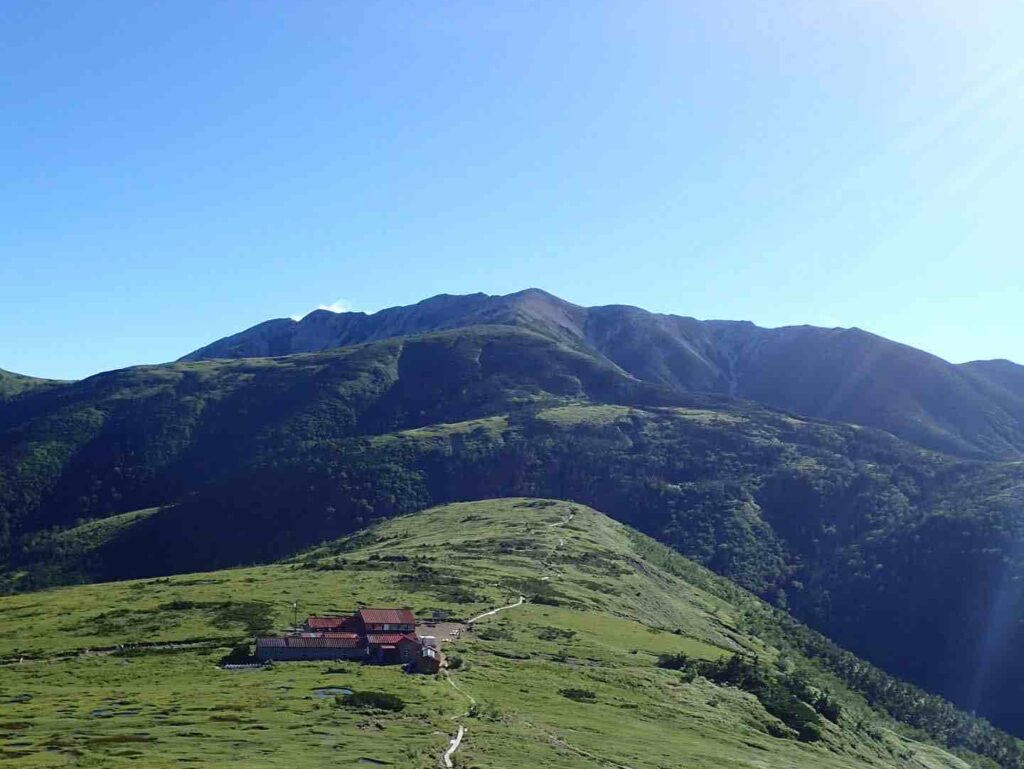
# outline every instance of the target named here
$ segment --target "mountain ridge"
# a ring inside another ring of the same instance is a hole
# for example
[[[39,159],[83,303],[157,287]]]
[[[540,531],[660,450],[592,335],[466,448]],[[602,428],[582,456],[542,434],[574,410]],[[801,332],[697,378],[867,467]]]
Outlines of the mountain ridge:
[[[0,689],[13,693],[4,701],[7,734],[19,737],[2,756],[41,765],[169,766],[213,762],[220,766],[337,766],[340,751],[362,763],[435,768],[451,733],[463,725],[468,733],[455,759],[462,766],[586,768],[599,765],[656,769],[677,765],[762,769],[1021,769],[1022,743],[984,721],[869,665],[733,584],[593,509],[561,500],[531,497],[459,502],[384,521],[272,564],[152,580],[69,587],[31,596],[0,597]],[[408,606],[421,621],[442,621],[420,631],[435,637],[448,659],[448,668],[436,676],[403,675],[394,667],[334,661],[286,662],[256,671],[217,670],[216,660],[251,649],[252,637],[293,631],[295,598],[302,616],[351,610],[358,606]],[[354,711],[343,700],[352,691],[384,691],[405,705],[401,710]]]
[[[630,305],[578,306],[535,287],[504,296],[442,294],[405,307],[388,308],[372,314],[314,311],[300,320],[282,319],[267,321],[189,353],[180,360],[274,356],[316,351],[399,336],[487,324],[522,326],[605,358],[636,378],[686,392],[739,397],[804,415],[877,427],[931,449],[977,459],[1024,459],[1024,367],[1007,361],[952,364],[939,357],[857,328],[825,328],[803,325],[763,328],[748,321],[702,320],[686,316],[654,313]]]

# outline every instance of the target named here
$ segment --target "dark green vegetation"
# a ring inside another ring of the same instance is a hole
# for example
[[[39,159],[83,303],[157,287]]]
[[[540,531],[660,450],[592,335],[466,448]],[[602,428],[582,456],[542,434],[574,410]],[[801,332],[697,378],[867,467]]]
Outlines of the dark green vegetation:
[[[707,661],[691,659],[685,655],[662,655],[658,661],[660,667],[680,671],[687,682],[692,681],[699,675],[718,684],[736,687],[755,695],[767,711],[793,730],[801,741],[814,742],[822,738],[820,715],[838,724],[843,709],[827,692],[815,690],[804,675],[794,672],[781,673],[761,664],[760,659],[745,660],[738,653],[722,659]]]
[[[561,689],[562,696],[578,702],[594,702],[598,699],[596,695],[592,690],[574,688]]]
[[[928,354],[857,329],[830,329],[805,326],[765,329],[747,322],[713,321],[652,313],[629,306],[579,307],[535,288],[506,296],[437,296],[412,306],[391,308],[374,314],[314,312],[299,321],[275,319],[214,343],[185,357],[190,360],[265,356],[317,351],[395,336],[495,323],[523,326],[606,359],[637,378],[685,392],[712,393],[744,398],[809,416],[879,427],[926,447],[970,457],[1020,459],[1024,454],[1024,368],[1004,360],[954,365]]]
[[[405,703],[399,696],[386,692],[355,692],[337,698],[338,706],[361,710],[378,710],[394,712],[399,712],[405,708]]]
[[[642,382],[577,340],[505,325],[477,327],[276,359],[207,360],[110,372],[77,383],[27,391],[0,404],[0,543],[7,589],[24,590],[68,582],[150,576],[272,561],[381,519],[454,500],[520,495],[568,498],[599,507],[747,587],[878,664],[1024,734],[1017,693],[1024,684],[1024,631],[1016,619],[1024,608],[1024,486],[1021,463],[969,460],[933,453],[879,431],[792,416],[744,401],[682,393],[674,384]],[[1008,393],[1014,389],[1013,370],[998,365],[986,376]],[[477,594],[453,584],[445,588],[453,603],[473,603]],[[411,586],[430,577],[425,572],[408,577]]]
[[[0,761],[14,767],[273,767],[358,765],[375,762],[408,767],[433,767],[460,723],[468,732],[455,758],[458,766],[659,769],[681,766],[703,769],[959,769],[1020,768],[1020,743],[978,719],[958,712],[955,727],[920,716],[915,724],[893,718],[821,659],[801,653],[800,646],[821,638],[750,594],[651,540],[581,505],[538,499],[513,499],[457,504],[394,519],[274,565],[156,579],[89,585],[0,598]],[[240,660],[254,617],[283,630],[291,623],[293,598],[309,613],[406,602],[420,616],[470,617],[524,594],[531,600],[479,621],[446,651],[463,662],[446,676],[405,676],[397,668],[334,662],[284,663],[262,670],[217,670],[216,663],[233,649]],[[861,661],[857,664],[891,690],[925,696]],[[462,605],[446,599],[446,588],[456,584],[479,600]],[[684,661],[692,676],[662,666],[665,660]],[[410,583],[410,574],[434,575]]]

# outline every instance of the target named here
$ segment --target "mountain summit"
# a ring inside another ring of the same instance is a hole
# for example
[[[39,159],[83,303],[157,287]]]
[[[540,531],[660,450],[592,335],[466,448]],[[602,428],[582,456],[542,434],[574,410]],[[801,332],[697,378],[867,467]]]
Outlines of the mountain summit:
[[[297,321],[290,319],[270,320],[185,355],[182,361],[276,356],[321,351],[370,341],[478,325],[513,325],[527,328],[604,358],[636,378],[689,393],[707,393],[747,399],[807,416],[881,428],[924,447],[971,458],[1019,459],[1024,456],[1024,367],[1004,360],[954,365],[934,355],[855,328],[848,329],[796,326],[768,329],[744,321],[700,320],[690,317],[652,313],[633,306],[580,307],[536,288],[507,295],[439,295],[409,306],[389,308],[376,313],[315,311]]]

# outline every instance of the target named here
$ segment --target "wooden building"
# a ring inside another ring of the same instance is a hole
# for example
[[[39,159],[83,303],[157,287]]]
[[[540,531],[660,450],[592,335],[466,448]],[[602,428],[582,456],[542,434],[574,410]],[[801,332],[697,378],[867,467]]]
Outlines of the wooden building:
[[[307,618],[304,624],[305,631],[318,633],[335,632],[363,633],[363,624],[357,615],[335,615],[319,616],[315,615]]]
[[[422,646],[417,636],[398,633],[367,633],[366,637],[368,650],[371,661],[383,664],[409,663],[415,660]]]
[[[410,610],[390,608],[362,608],[350,615],[309,616],[305,622],[303,631],[280,637],[260,638],[256,639],[256,655],[261,662],[276,661],[358,659],[384,664],[417,664],[424,644],[416,634],[416,618]]]
[[[414,662],[413,669],[414,672],[424,674],[434,674],[438,673],[443,662],[443,657],[440,651],[433,647],[424,645]]]
[[[347,659],[366,660],[368,656],[368,649],[364,637],[346,634],[342,637],[326,637],[322,635],[303,634],[280,637],[259,638],[256,642],[256,655],[260,662],[278,661],[329,660]]]
[[[407,609],[388,609],[362,608],[357,611],[356,615],[362,623],[364,633],[391,633],[414,634],[416,627],[416,619],[413,613]]]

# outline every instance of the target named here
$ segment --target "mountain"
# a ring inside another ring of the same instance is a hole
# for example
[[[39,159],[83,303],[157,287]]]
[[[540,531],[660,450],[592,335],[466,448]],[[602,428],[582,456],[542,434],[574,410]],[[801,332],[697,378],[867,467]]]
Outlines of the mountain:
[[[455,504],[383,522],[275,565],[76,587],[0,599],[0,687],[2,756],[11,766],[170,766],[269,767],[358,765],[436,767],[455,732],[465,729],[453,761],[460,766],[628,767],[647,769],[675,766],[787,769],[1021,769],[1021,743],[985,722],[880,671],[737,587],[585,505],[523,497]],[[234,646],[251,644],[252,635],[288,631],[297,617],[367,606],[402,605],[448,624],[427,630],[442,639],[458,627],[460,638],[442,642],[449,666],[439,676],[405,676],[399,669],[348,662],[285,662],[263,670],[218,670],[214,663]],[[389,694],[400,710],[362,709],[351,696],[371,692]]]
[[[248,330],[222,339],[182,357],[182,362],[223,358],[263,357],[322,351],[365,342],[479,325],[517,325],[553,335],[563,341],[579,338],[585,321],[585,310],[537,289],[531,289],[506,296],[491,296],[481,293],[463,296],[439,295],[410,306],[385,309],[370,315],[360,312],[335,313],[327,310],[316,310],[298,321],[286,318],[267,321]]]
[[[188,354],[183,360],[275,356],[317,351],[398,336],[487,324],[519,325],[603,357],[638,379],[692,393],[707,393],[744,398],[804,415],[877,427],[928,448],[970,458],[1024,459],[1024,368],[1007,362],[954,365],[932,355],[857,329],[829,329],[805,326],[764,329],[747,322],[711,321],[651,313],[631,306],[579,307],[535,288],[506,296],[438,296],[408,307],[393,307],[373,314],[316,311],[299,320],[274,319]]]
[[[317,353],[258,359],[222,359],[132,368],[18,396],[0,407],[0,580],[15,591],[77,581],[147,577],[273,561],[378,520],[452,501],[514,495],[568,498],[600,508],[772,601],[877,663],[1023,734],[1016,693],[1024,683],[1024,664],[1017,654],[1024,632],[1012,619],[1024,606],[1016,587],[1024,578],[1024,476],[1019,462],[978,462],[930,452],[881,431],[795,416],[742,400],[695,395],[637,379],[599,354],[521,327],[498,324],[390,339]]]

